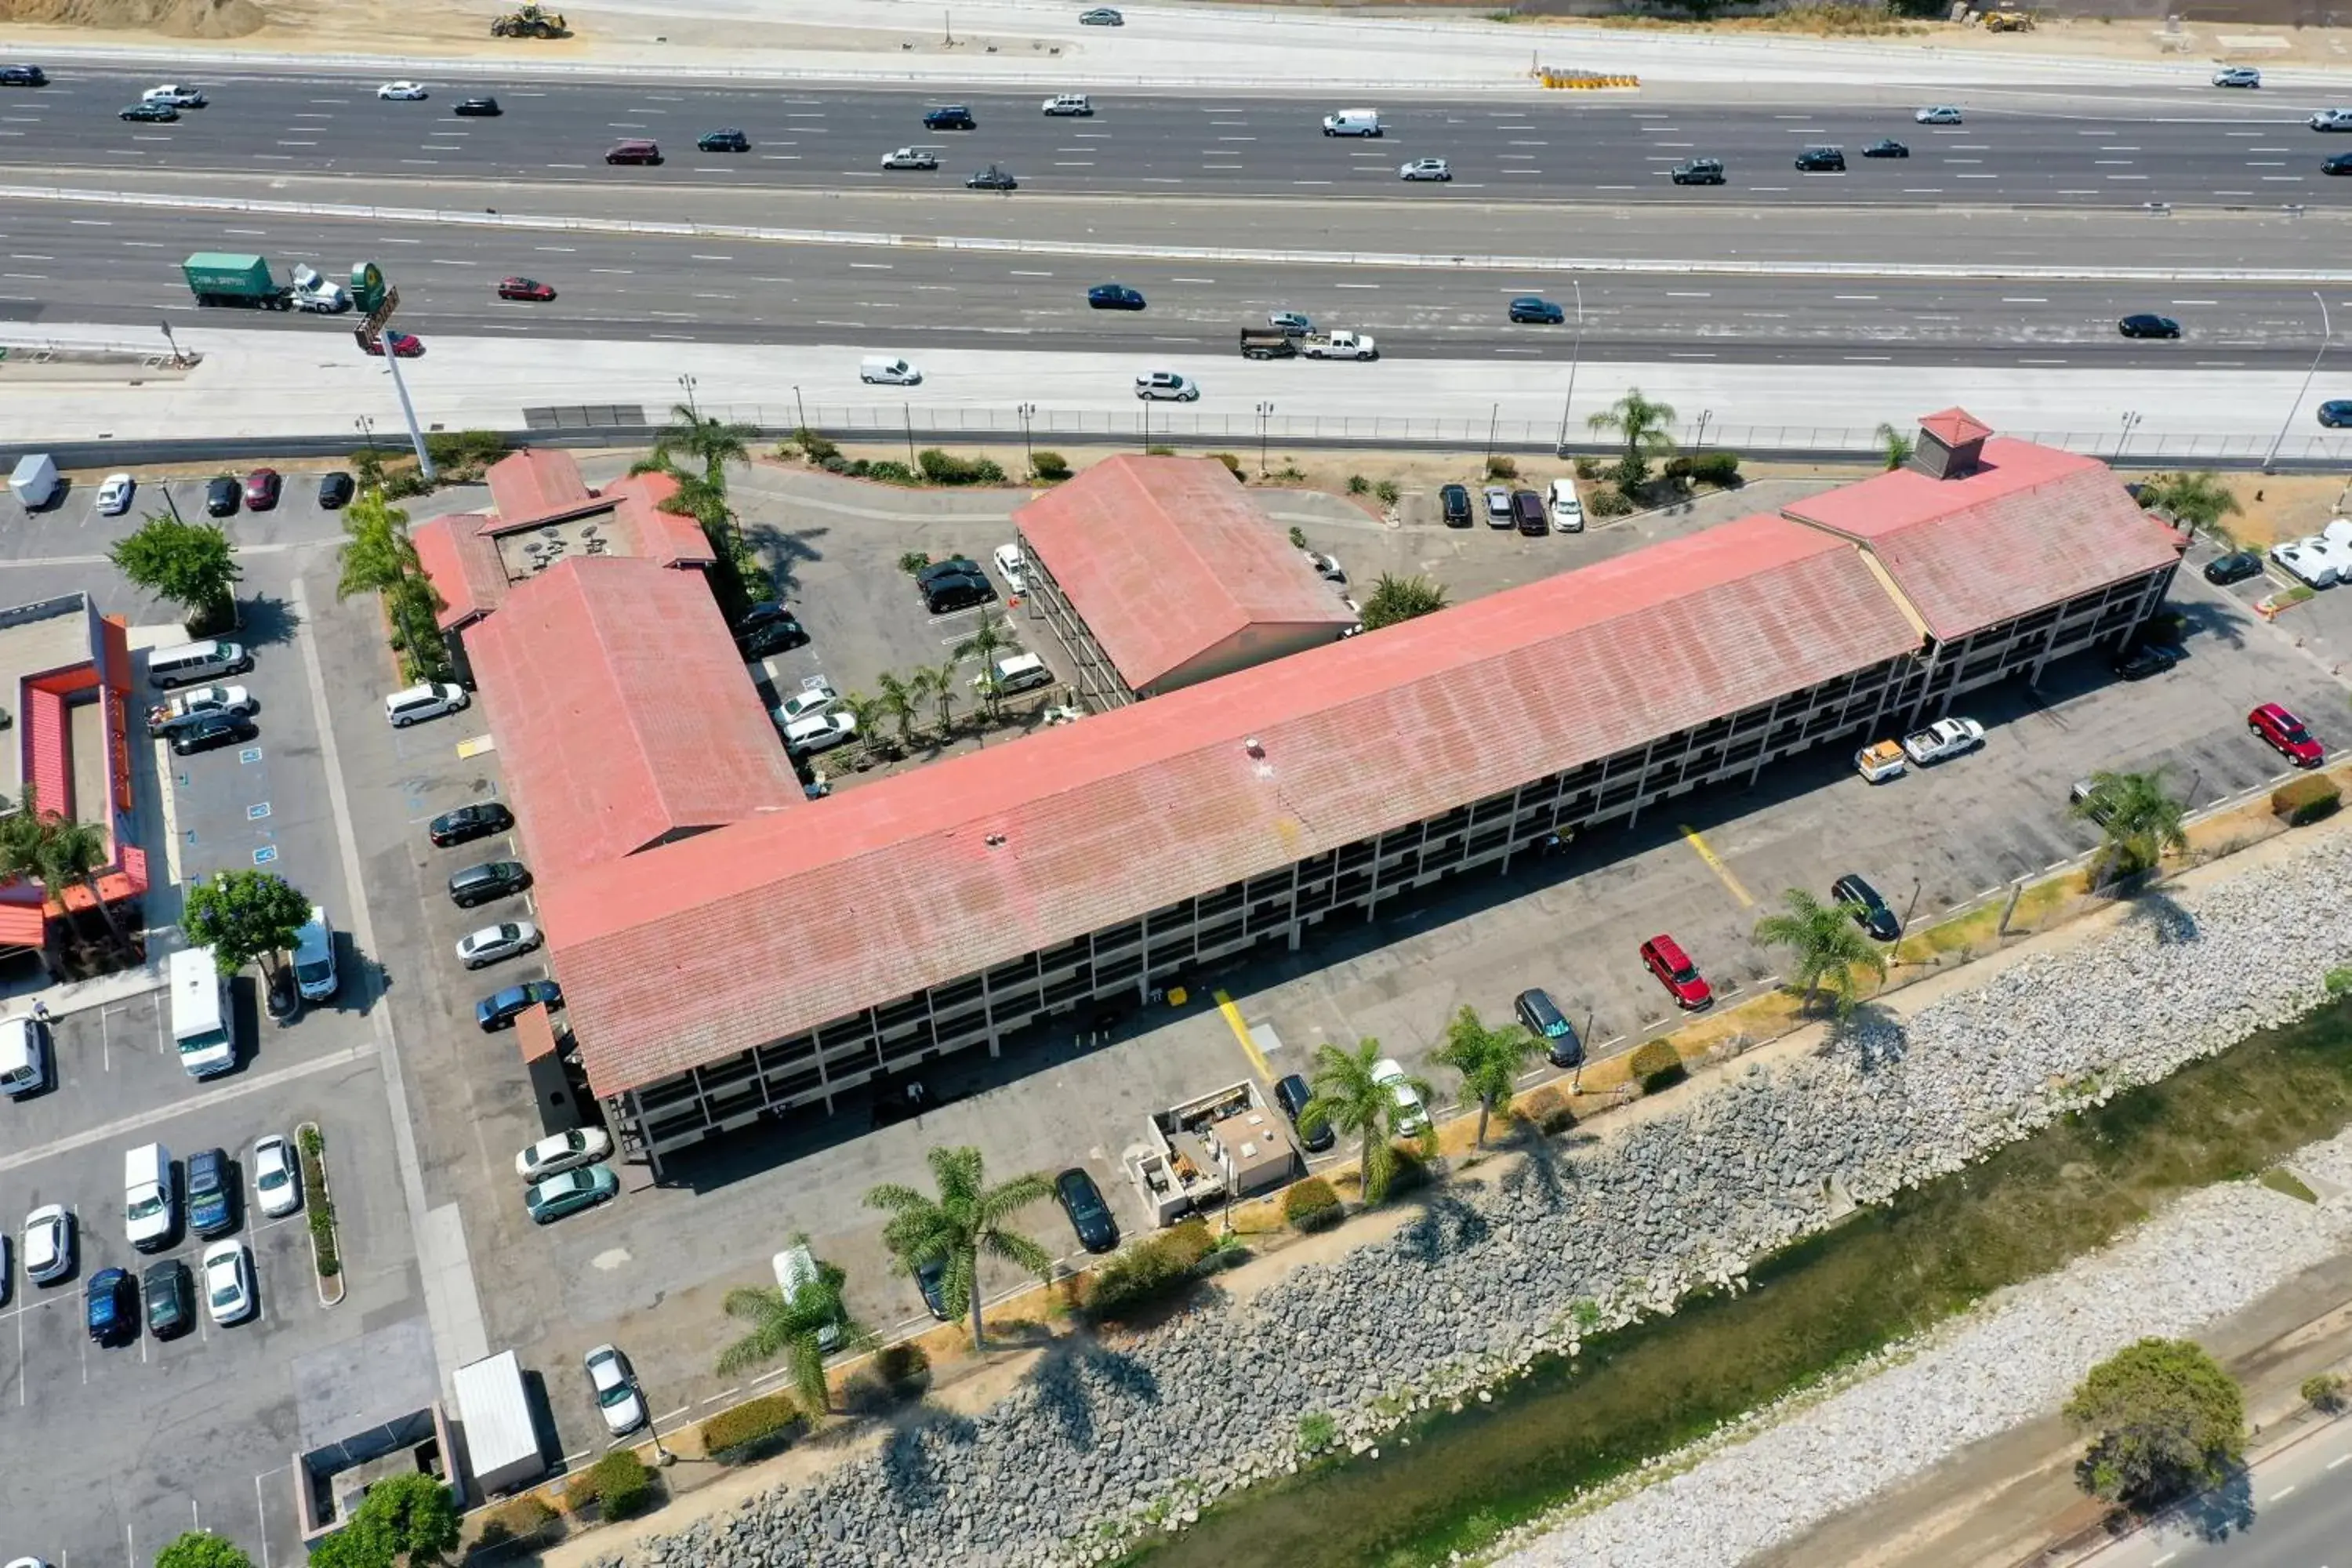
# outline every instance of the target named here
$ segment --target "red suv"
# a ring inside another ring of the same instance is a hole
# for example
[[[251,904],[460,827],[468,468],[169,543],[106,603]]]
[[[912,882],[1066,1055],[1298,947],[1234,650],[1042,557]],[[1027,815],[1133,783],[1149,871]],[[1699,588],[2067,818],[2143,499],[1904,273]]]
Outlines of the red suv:
[[[604,155],[606,164],[633,164],[659,165],[663,161],[657,143],[650,140],[632,139],[619,142]]]
[[[252,471],[247,478],[244,489],[245,504],[249,510],[263,510],[274,508],[278,499],[281,487],[281,477],[277,470],[264,467]]]
[[[500,300],[539,301],[552,301],[557,294],[551,287],[529,278],[514,277],[502,279],[497,287],[497,295]]]
[[[2280,705],[2272,702],[2252,710],[2246,720],[2250,730],[2298,767],[2317,767],[2325,762],[2325,748],[2308,731],[2302,721]]]
[[[1644,942],[1640,950],[1643,962],[1672,995],[1678,1005],[1687,1010],[1707,1007],[1713,1000],[1711,988],[1694,963],[1670,935],[1661,934]]]

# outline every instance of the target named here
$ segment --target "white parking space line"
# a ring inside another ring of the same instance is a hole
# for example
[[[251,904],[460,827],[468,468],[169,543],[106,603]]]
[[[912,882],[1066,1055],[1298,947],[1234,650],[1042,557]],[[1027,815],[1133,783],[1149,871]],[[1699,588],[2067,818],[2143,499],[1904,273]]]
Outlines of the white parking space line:
[[[249,1073],[217,1089],[189,1097],[37,1146],[18,1149],[0,1156],[0,1173],[23,1168],[60,1153],[124,1137],[154,1125],[270,1090],[301,1079],[353,1065],[376,1055],[375,1046],[368,1044],[303,1060],[268,1073]]]

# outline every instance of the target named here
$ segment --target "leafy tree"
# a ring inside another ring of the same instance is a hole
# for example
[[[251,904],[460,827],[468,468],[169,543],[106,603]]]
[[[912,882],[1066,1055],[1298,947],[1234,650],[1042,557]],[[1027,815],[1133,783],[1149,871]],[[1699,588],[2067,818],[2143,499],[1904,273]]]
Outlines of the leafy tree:
[[[98,876],[112,862],[109,837],[93,825],[73,821],[56,810],[41,810],[28,780],[21,816],[30,821],[10,825],[7,855],[29,854],[40,883],[63,905],[63,889],[77,884],[85,891],[105,924],[118,962],[129,962],[135,953],[113,908],[103,899]]]
[[[2090,1445],[2077,1467],[2077,1482],[2094,1495],[2137,1508],[2160,1503],[2187,1490],[2216,1481],[2242,1457],[2247,1427],[2242,1391],[2223,1368],[2192,1341],[2144,1338],[2091,1369],[2063,1408],[2068,1420],[2090,1435]]]
[[[230,1542],[205,1531],[189,1531],[165,1545],[156,1556],[155,1568],[255,1568],[250,1556]]]
[[[441,1563],[458,1544],[461,1532],[459,1510],[448,1488],[430,1475],[412,1472],[373,1484],[345,1528],[316,1547],[310,1560],[314,1568],[391,1568],[404,1558],[412,1568]]]
[[[1758,942],[1787,948],[1792,955],[1795,984],[1813,996],[1832,995],[1839,1018],[1850,1016],[1860,996],[1854,971],[1864,967],[1883,981],[1888,968],[1885,954],[1853,920],[1855,906],[1824,904],[1801,889],[1791,888],[1784,893],[1785,913],[1765,916],[1753,928]]]
[[[715,1364],[715,1372],[727,1377],[780,1355],[785,1356],[793,1385],[809,1411],[825,1411],[831,1404],[821,1337],[824,1331],[845,1321],[840,1292],[845,1275],[836,1266],[820,1266],[818,1279],[803,1284],[789,1299],[780,1287],[742,1288],[729,1291],[722,1303],[724,1312],[751,1325],[745,1334],[723,1349]]]
[[[161,514],[149,514],[138,530],[113,545],[108,558],[131,582],[180,606],[193,624],[225,625],[233,615],[233,586],[241,577],[227,534],[211,522],[192,523]]]
[[[212,879],[193,883],[187,888],[181,924],[192,943],[213,948],[216,965],[223,974],[233,974],[257,958],[274,984],[278,975],[278,952],[291,945],[296,933],[310,918],[311,900],[276,874],[255,868],[217,872]]]
[[[2239,515],[2243,510],[2236,496],[2210,471],[2169,473],[2155,477],[2144,487],[2139,500],[2148,510],[2162,512],[2186,527],[2190,533],[2216,528],[2222,517]]]
[[[1512,1024],[1497,1029],[1487,1026],[1474,1008],[1465,1004],[1448,1026],[1446,1043],[1434,1058],[1462,1074],[1464,1095],[1475,1099],[1480,1108],[1475,1143],[1483,1149],[1490,1117],[1509,1110],[1517,1079],[1543,1047],[1527,1030]]]
[[[2102,882],[2110,872],[2123,878],[2156,868],[2164,855],[2186,849],[2185,804],[2168,795],[2163,768],[2147,773],[2097,772],[2091,776],[2089,793],[2072,805],[2072,814],[2100,827],[2103,838],[2093,863]]]
[[[885,672],[876,679],[880,692],[877,701],[877,715],[894,721],[901,745],[909,741],[918,702],[922,695],[920,672],[914,681],[904,679],[894,673]]]
[[[1047,1279],[1054,1260],[1044,1247],[1006,1223],[1019,1211],[1051,1195],[1051,1184],[1040,1173],[1024,1173],[991,1187],[984,1184],[982,1157],[975,1147],[929,1149],[927,1156],[939,1194],[936,1199],[895,1183],[877,1186],[866,1194],[865,1204],[890,1214],[882,1236],[899,1269],[909,1274],[929,1264],[943,1265],[942,1300],[966,1301],[975,1350],[985,1348],[978,1262],[982,1252]]]
[[[1637,386],[1630,389],[1608,408],[1592,414],[1587,423],[1596,432],[1614,432],[1624,444],[1613,478],[1621,489],[1630,492],[1646,481],[1650,461],[1671,455],[1676,445],[1667,431],[1676,416],[1672,405],[1647,399]]]
[[[1318,1047],[1310,1077],[1310,1099],[1298,1116],[1301,1130],[1312,1135],[1328,1125],[1343,1135],[1360,1138],[1360,1181],[1366,1203],[1378,1203],[1385,1194],[1397,1165],[1391,1140],[1400,1135],[1406,1113],[1388,1084],[1376,1081],[1371,1074],[1381,1055],[1379,1040],[1366,1037],[1352,1052],[1331,1043]],[[1409,1078],[1406,1081],[1426,1104],[1433,1096],[1426,1083]],[[1424,1149],[1433,1146],[1433,1130],[1420,1135]]]
[[[1889,471],[1900,468],[1911,459],[1916,450],[1915,441],[1909,433],[1890,423],[1882,423],[1877,426],[1875,433],[1885,458],[1885,468]]]
[[[993,678],[993,668],[997,656],[1018,647],[1017,642],[992,614],[984,611],[972,634],[955,646],[952,651],[955,660],[975,659],[980,665],[983,678],[977,688],[992,719],[999,709],[1003,696]]]
[[[1445,589],[1432,580],[1417,574],[1400,578],[1384,573],[1376,581],[1362,605],[1360,618],[1367,632],[1445,609],[1447,602]]]

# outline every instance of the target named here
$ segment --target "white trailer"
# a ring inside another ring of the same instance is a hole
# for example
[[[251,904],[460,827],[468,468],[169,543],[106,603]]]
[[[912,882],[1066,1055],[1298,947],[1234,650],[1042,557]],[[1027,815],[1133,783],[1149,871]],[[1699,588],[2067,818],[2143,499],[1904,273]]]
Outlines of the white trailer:
[[[458,1442],[466,1457],[465,1472],[482,1500],[514,1490],[540,1478],[547,1469],[518,1356],[512,1350],[457,1368],[454,1380],[459,1420]]]

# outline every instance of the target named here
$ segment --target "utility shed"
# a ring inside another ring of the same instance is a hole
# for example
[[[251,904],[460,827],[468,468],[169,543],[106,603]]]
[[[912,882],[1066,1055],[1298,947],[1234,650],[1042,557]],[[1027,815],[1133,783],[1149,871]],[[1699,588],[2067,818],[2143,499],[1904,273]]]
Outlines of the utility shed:
[[[487,1499],[513,1490],[539,1478],[547,1470],[518,1356],[512,1350],[457,1368],[454,1378],[459,1419],[458,1445],[477,1498]]]

